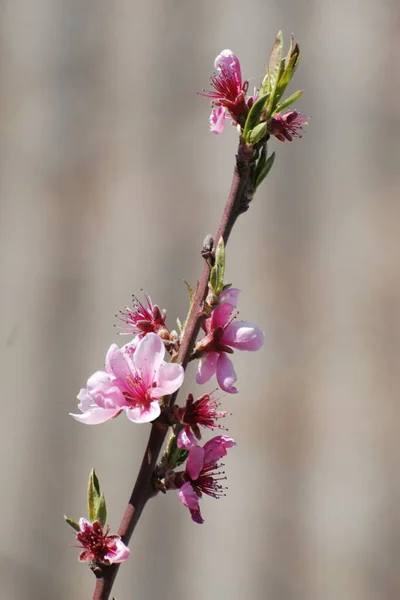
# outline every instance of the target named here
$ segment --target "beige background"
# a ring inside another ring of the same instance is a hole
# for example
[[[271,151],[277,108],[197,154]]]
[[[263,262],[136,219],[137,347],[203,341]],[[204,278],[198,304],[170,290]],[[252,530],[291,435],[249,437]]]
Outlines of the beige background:
[[[64,512],[76,518],[84,514],[87,474],[95,465],[108,500],[110,525],[117,529],[141,456],[149,428],[131,425],[125,418],[93,428],[76,423],[67,414],[76,409],[76,394],[92,372],[102,366],[109,343],[117,341],[114,314],[143,288],[169,313],[171,326],[176,316],[184,317],[187,298],[182,278],[195,282],[201,267],[199,252],[204,234],[215,231],[230,182],[237,137],[232,127],[219,138],[208,133],[209,102],[195,93],[207,85],[216,53],[229,46],[241,57],[244,75],[259,82],[276,30],[297,34],[303,57],[292,89],[307,90],[298,107],[313,119],[305,138],[292,144],[271,143],[278,156],[271,175],[234,231],[228,253],[228,279],[242,289],[241,316],[260,325],[266,332],[266,347],[257,354],[236,353],[239,395],[224,399],[224,407],[234,412],[227,426],[240,445],[226,458],[230,493],[219,502],[203,501],[204,527],[193,524],[174,493],[152,500],[140,522],[132,546],[132,560],[122,568],[114,592],[117,599],[212,600],[394,600],[400,597],[400,328],[399,155],[400,111],[400,9],[397,0],[279,1],[154,1],[11,0],[0,3],[1,317],[2,410],[0,423],[1,489],[0,597],[5,600],[91,599],[93,576],[78,562],[73,537],[61,518]],[[185,389],[194,389],[191,369]]]

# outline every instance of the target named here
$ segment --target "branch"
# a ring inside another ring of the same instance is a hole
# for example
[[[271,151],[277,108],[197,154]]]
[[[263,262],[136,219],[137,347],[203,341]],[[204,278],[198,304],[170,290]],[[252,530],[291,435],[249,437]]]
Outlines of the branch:
[[[169,427],[157,421],[152,424],[151,431],[137,479],[119,528],[118,532],[124,543],[128,544],[147,501],[158,493],[152,485],[152,478],[155,467]],[[220,225],[214,243],[215,248],[221,236],[226,246],[233,227],[239,215],[246,211],[253,196],[254,165],[255,155],[253,149],[240,140],[230,192],[223,213]],[[207,294],[210,269],[209,265],[205,263],[193,300],[191,311],[183,334],[177,360],[186,368],[204,318],[203,304]],[[96,579],[96,584],[92,600],[107,600],[109,596],[120,565],[115,563],[111,565],[93,569]],[[179,391],[171,396],[170,404],[174,404]]]

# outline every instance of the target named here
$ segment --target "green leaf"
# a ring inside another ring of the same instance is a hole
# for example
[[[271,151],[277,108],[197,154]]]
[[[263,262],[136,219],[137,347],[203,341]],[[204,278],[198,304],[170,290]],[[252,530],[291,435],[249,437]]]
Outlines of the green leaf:
[[[189,283],[185,280],[183,280],[185,284],[188,291],[190,302],[192,305],[194,294],[193,290]]]
[[[180,430],[183,429],[183,425],[176,425],[172,434],[167,443],[167,446],[162,460],[162,464],[169,469],[173,469],[179,466],[184,463],[188,455],[188,451],[179,449],[177,446],[177,436]]]
[[[273,114],[275,114],[287,108],[299,99],[303,93],[303,90],[299,90],[295,92],[281,103],[277,105]]]
[[[218,267],[219,271],[218,289],[222,289],[225,272],[225,247],[223,237],[221,236],[218,242],[215,255],[215,265]]]
[[[271,169],[275,159],[275,152],[273,152],[264,163],[260,168],[258,171],[256,168],[255,183],[255,188],[257,189],[258,187],[266,177]]]
[[[268,70],[268,91],[273,97],[282,69],[283,41],[283,35],[281,31],[279,31],[274,42],[271,52],[269,61]]]
[[[267,132],[267,123],[265,122],[261,122],[263,123],[260,123],[250,132],[249,137],[249,143],[253,146],[258,143],[261,139],[263,139]]]
[[[88,510],[88,517],[90,522],[96,521],[96,512],[100,497],[100,488],[99,481],[95,473],[95,469],[92,469],[89,478],[87,494]]]
[[[77,522],[70,518],[65,515],[64,514],[64,518],[67,523],[76,531],[79,532],[80,530],[80,528]]]
[[[270,95],[268,102],[266,106],[268,115],[269,113],[270,115],[277,101],[276,99],[277,91],[280,79],[282,75],[285,64],[285,62],[282,57],[283,53],[283,36],[281,31],[279,31],[271,51],[267,76],[268,76],[267,81],[268,91]]]
[[[210,288],[213,293],[217,296],[223,289],[224,284],[225,268],[225,248],[223,238],[221,237],[217,245],[215,255],[215,263],[211,270],[210,275]]]
[[[247,116],[246,122],[243,131],[243,138],[247,143],[249,134],[260,122],[260,119],[266,103],[268,100],[268,94],[262,96],[254,103],[249,112]]]
[[[106,501],[103,493],[101,493],[96,507],[96,519],[94,520],[98,520],[100,521],[103,528],[105,527],[107,516]]]
[[[180,334],[182,334],[183,330],[183,326],[179,318],[176,319],[176,320],[178,328]]]
[[[284,60],[284,69],[282,74],[279,80],[277,88],[275,97],[275,101],[278,102],[282,96],[287,87],[291,80],[299,63],[300,57],[300,51],[299,46],[295,41],[292,35],[289,49],[287,57]]]

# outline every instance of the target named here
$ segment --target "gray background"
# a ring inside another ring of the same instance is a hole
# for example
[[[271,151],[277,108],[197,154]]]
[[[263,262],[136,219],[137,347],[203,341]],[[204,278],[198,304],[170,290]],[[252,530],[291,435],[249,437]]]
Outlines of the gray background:
[[[231,126],[220,138],[208,133],[209,104],[195,92],[207,86],[216,53],[229,46],[240,56],[244,73],[254,85],[261,78],[276,31],[294,32],[302,48],[302,60],[291,90],[306,89],[298,108],[313,118],[304,139],[291,144],[271,143],[277,151],[276,166],[248,212],[236,225],[229,249],[227,279],[243,290],[240,316],[261,325],[266,334],[266,348],[255,354],[235,353],[240,395],[224,399],[224,407],[234,412],[227,425],[239,444],[226,459],[230,493],[219,502],[203,500],[204,526],[193,525],[175,493],[155,498],[147,507],[133,540],[131,561],[122,567],[114,592],[117,599],[229,600],[394,600],[400,596],[400,431],[399,408],[400,303],[399,178],[400,11],[397,0],[281,1],[122,1],[13,0],[0,4],[1,314],[2,413],[0,422],[1,488],[0,591],[3,599],[91,599],[93,577],[77,560],[74,538],[62,519],[63,512],[76,518],[84,514],[87,474],[95,465],[108,500],[110,525],[117,529],[143,450],[149,427],[132,425],[123,417],[102,426],[86,427],[67,416],[76,409],[76,393],[93,371],[101,367],[109,344],[117,340],[113,314],[144,288],[169,314],[171,327],[177,314],[183,319],[188,302],[182,278],[194,283],[202,267],[198,252],[205,233],[214,232],[230,185],[237,136]],[[196,391],[190,369],[186,389]]]

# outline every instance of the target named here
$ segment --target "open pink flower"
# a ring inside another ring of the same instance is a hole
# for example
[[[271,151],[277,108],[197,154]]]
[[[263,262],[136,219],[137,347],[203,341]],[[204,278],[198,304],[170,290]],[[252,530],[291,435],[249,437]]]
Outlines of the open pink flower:
[[[182,384],[184,376],[184,371],[181,365],[174,363],[165,363],[164,358],[165,350],[163,342],[157,334],[149,333],[137,343],[128,344],[121,349],[115,344],[110,345],[106,358],[106,371],[99,371],[90,377],[87,384],[87,388],[81,389],[78,398],[79,402],[78,407],[83,414],[71,414],[76,420],[89,424],[96,424],[104,422],[119,415],[124,410],[131,421],[139,423],[150,422],[157,418],[160,413],[160,407],[159,400],[165,395],[174,393]]]
[[[214,64],[216,71],[211,78],[211,86],[215,89],[206,91],[199,94],[211,99],[212,109],[211,115],[209,120],[210,124],[210,130],[214,133],[220,133],[223,131],[226,118],[232,118],[233,122],[243,126],[250,107],[254,101],[254,97],[246,98],[246,94],[248,89],[248,81],[242,82],[241,68],[239,60],[231,50],[225,48],[216,58]]]
[[[126,561],[130,554],[130,550],[122,541],[119,535],[109,535],[110,528],[108,526],[104,532],[100,521],[95,521],[91,523],[82,517],[79,521],[80,530],[76,535],[77,540],[82,551],[78,559],[82,562],[99,562],[106,565],[114,563],[120,563]]]
[[[224,488],[219,482],[225,479],[224,473],[220,471],[215,471],[222,465],[218,465],[218,461],[227,454],[227,449],[236,446],[236,442],[232,438],[225,436],[216,436],[207,442],[204,447],[194,446],[190,449],[186,465],[184,476],[185,481],[179,491],[179,497],[182,503],[189,509],[192,519],[197,523],[202,524],[204,521],[201,515],[199,501],[203,493],[212,497],[217,498],[224,495]]]
[[[186,403],[186,407],[177,407],[177,415],[184,427],[180,431],[177,437],[177,444],[178,448],[187,450],[197,443],[201,438],[200,426],[210,429],[216,428],[225,429],[221,426],[216,424],[217,419],[227,416],[229,413],[218,410],[219,404],[218,399],[212,397],[212,394],[205,394],[195,401],[192,394],[189,394]]]
[[[275,136],[279,140],[283,142],[286,141],[293,141],[294,136],[300,138],[302,137],[303,126],[308,124],[308,118],[295,110],[291,110],[284,113],[276,113],[271,119],[268,126],[268,133]]]
[[[153,304],[149,295],[145,294],[147,306],[141,303],[137,297],[133,296],[133,306],[131,307],[126,306],[124,310],[120,311],[119,318],[127,325],[122,330],[122,334],[139,335],[140,338],[151,332],[159,333],[161,331],[166,330],[165,322],[166,318],[166,311]]]
[[[228,393],[237,393],[237,389],[233,386],[237,379],[232,362],[227,355],[233,353],[232,347],[238,350],[256,351],[261,348],[264,342],[264,334],[258,327],[247,322],[236,320],[235,310],[240,290],[231,288],[220,294],[218,305],[213,311],[210,318],[205,321],[203,328],[206,334],[204,338],[197,344],[195,353],[200,356],[196,382],[200,384],[206,383],[215,373],[219,386]]]

